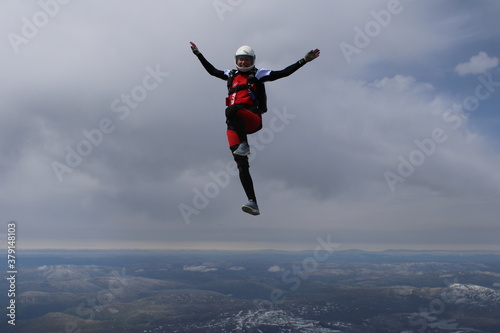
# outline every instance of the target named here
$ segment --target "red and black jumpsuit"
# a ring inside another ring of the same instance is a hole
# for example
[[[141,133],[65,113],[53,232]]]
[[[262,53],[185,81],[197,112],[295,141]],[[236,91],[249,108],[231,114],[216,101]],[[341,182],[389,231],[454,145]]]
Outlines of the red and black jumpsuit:
[[[227,138],[230,149],[233,153],[238,147],[241,142],[248,142],[245,135],[254,133],[262,128],[262,113],[267,111],[266,106],[258,105],[255,96],[264,92],[259,90],[264,88],[263,82],[272,81],[289,76],[304,65],[306,63],[303,58],[282,70],[277,70],[257,69],[253,71],[243,72],[217,69],[211,64],[206,59],[200,52],[197,56],[203,66],[207,71],[211,75],[226,81],[234,74],[232,81],[232,85],[229,89],[229,94],[226,101],[227,109],[226,107]],[[242,185],[249,200],[257,202],[252,180],[249,171],[248,156],[243,156],[233,155],[239,170],[239,175]],[[237,89],[240,87],[249,87],[246,89]],[[250,75],[255,76],[249,81]]]

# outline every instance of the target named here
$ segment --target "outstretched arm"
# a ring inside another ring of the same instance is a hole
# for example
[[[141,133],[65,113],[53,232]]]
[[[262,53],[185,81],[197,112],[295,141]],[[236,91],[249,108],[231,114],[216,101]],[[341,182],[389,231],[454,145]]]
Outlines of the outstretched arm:
[[[224,74],[224,71],[217,69],[210,63],[206,59],[201,53],[193,42],[190,42],[192,51],[196,55],[207,72],[211,75],[219,78],[225,80],[227,80],[228,77]]]
[[[315,49],[310,51],[301,59],[295,63],[289,66],[282,70],[274,71],[274,70],[269,73],[269,75],[265,76],[260,80],[263,82],[268,81],[272,81],[289,76],[307,63],[319,57],[320,53],[320,49]]]

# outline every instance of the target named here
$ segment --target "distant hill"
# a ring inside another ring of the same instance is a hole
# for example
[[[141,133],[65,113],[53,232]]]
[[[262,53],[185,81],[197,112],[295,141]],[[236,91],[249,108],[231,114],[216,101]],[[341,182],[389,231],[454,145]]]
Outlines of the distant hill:
[[[302,332],[307,333],[324,332],[383,333],[400,332],[499,332],[500,324],[500,259],[499,254],[442,252],[388,251],[374,253],[359,251],[339,251],[320,257],[311,252],[258,251],[254,252],[198,251],[130,251],[125,253],[100,251],[46,252],[21,254],[23,263],[19,270],[17,305],[17,324],[15,329],[3,321],[0,325],[2,332],[42,333],[63,332],[121,333],[126,332]],[[6,288],[6,281],[1,281],[2,288]]]

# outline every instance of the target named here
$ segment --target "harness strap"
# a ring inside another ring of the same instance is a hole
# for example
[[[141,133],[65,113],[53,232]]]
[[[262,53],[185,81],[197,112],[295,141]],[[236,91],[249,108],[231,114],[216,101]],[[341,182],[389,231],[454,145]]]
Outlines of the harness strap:
[[[237,70],[233,69],[229,72],[227,83],[227,87],[229,91],[232,87],[232,85],[236,71]]]
[[[228,94],[232,94],[239,91],[244,90],[250,89],[249,88],[247,84],[243,84],[245,85],[240,85],[233,87],[228,90]]]
[[[249,90],[249,93],[253,95],[253,91],[250,88],[248,83],[256,83],[258,86],[255,97],[251,97],[255,100],[256,105],[260,110],[263,113],[267,111],[267,98],[265,90],[265,85],[256,80],[255,75],[258,69],[254,68],[250,71],[247,84],[239,85],[232,88],[234,77],[237,71],[236,69],[232,69],[229,73],[227,83],[228,95],[234,94],[236,92],[243,90]]]

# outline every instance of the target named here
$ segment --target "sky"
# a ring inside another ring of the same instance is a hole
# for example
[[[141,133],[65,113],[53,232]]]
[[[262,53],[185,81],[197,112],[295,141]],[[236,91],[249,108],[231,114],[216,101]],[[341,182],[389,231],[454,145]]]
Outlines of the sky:
[[[377,1],[195,0],[191,1],[73,0],[8,1],[0,5],[0,172],[0,232],[4,246],[9,222],[16,221],[17,247],[27,249],[257,249],[302,250],[326,246],[337,249],[383,250],[388,249],[499,250],[500,156],[500,26],[498,1],[435,1],[387,0]],[[264,129],[250,136],[250,164],[261,215],[256,217],[240,211],[246,200],[225,137],[225,82],[209,75],[190,50],[190,40],[217,69],[234,69],[234,52],[242,45],[250,45],[256,52],[256,66],[277,71],[301,59],[310,49],[319,48],[322,55],[286,78],[266,84],[269,110],[263,117]]]

